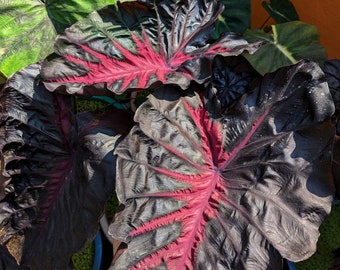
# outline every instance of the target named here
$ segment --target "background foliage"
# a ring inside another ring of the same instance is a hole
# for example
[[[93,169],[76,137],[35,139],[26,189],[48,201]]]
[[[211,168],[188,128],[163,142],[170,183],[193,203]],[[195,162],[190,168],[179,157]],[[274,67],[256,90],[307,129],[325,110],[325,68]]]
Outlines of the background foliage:
[[[53,0],[47,0],[43,1],[37,0],[0,0],[0,70],[8,77],[18,70],[23,67],[44,58],[52,52],[54,40],[58,33],[62,33],[64,29],[93,11],[110,4],[114,4],[116,0],[99,0],[95,1],[87,0],[67,0],[63,1]]]
[[[10,1],[0,0],[0,84],[4,83],[6,79],[20,69],[45,57],[53,52],[53,44],[57,34],[61,34],[68,27],[93,11],[110,4],[114,4],[115,0],[98,1],[76,0],[56,1],[18,0]],[[326,52],[319,42],[319,33],[315,27],[299,21],[299,17],[290,1],[276,0],[262,3],[265,9],[277,24],[260,29],[250,29],[251,0],[222,0],[226,7],[219,20],[213,37],[217,38],[221,33],[231,31],[244,35],[250,42],[260,40],[264,42],[262,47],[256,54],[245,57],[261,75],[275,70],[281,67],[297,63],[300,59],[307,58],[322,63],[326,58]]]

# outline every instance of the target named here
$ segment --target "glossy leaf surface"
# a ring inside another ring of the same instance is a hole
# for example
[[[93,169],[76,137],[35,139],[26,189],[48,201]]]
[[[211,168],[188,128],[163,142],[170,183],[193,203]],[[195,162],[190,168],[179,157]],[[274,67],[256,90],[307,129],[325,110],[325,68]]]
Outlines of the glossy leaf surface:
[[[127,133],[124,127],[116,124],[115,117],[124,119],[124,125],[128,124],[128,117],[120,112],[109,111],[101,116],[87,112],[75,115],[72,110],[71,97],[48,92],[39,79],[40,65],[34,64],[17,73],[11,78],[0,93],[0,145],[2,160],[2,166],[0,184],[0,244],[5,245],[20,265],[28,265],[32,269],[67,269],[71,255],[82,248],[86,242],[93,239],[98,229],[98,223],[106,201],[114,190],[115,180],[115,158],[113,151],[120,133]]]
[[[336,195],[340,198],[340,120],[339,122],[340,114],[340,60],[336,59],[326,60],[322,68],[325,73],[330,90],[335,106],[336,110],[333,116],[333,120],[336,125],[336,135],[334,139],[333,154],[333,173],[336,189]]]
[[[245,94],[218,117],[206,110],[211,101],[194,92],[183,92],[170,86],[166,86],[153,94],[137,111],[135,117],[137,124],[117,148],[117,196],[126,208],[119,214],[109,229],[113,237],[127,243],[128,247],[110,269],[281,269],[281,256],[294,261],[302,260],[313,254],[319,234],[318,227],[330,210],[332,198],[331,175],[331,151],[334,129],[330,122],[334,107],[320,68],[313,63],[302,62],[290,68],[284,68],[273,74],[266,75],[260,84]]]
[[[326,60],[327,57],[325,48],[319,43],[319,34],[317,29],[315,26],[306,24],[298,21],[290,22],[271,26],[272,33],[266,33],[261,30],[247,30],[244,35],[249,42],[256,40],[261,40],[265,42],[255,54],[251,55],[244,55],[247,59],[256,70],[263,75],[269,72],[272,72],[281,67],[297,63],[300,60],[307,59],[319,62]]]
[[[127,2],[105,8],[92,14],[85,19],[75,24],[56,40],[55,47],[56,54],[45,61],[41,71],[46,87],[53,92],[57,87],[70,93],[84,93],[88,85],[92,85],[100,89],[106,88],[116,93],[120,94],[128,89],[144,89],[159,83],[176,84],[185,90],[192,81],[203,82],[211,76],[211,61],[215,55],[237,55],[246,50],[252,52],[258,48],[258,43],[250,45],[242,38],[234,34],[227,34],[215,41],[210,41],[209,38],[213,30],[213,26],[223,8],[222,4],[216,1],[196,0],[177,1],[171,0],[150,2]]]
[[[232,103],[239,99],[242,95],[251,90],[254,85],[261,79],[261,75],[257,73],[247,61],[241,56],[235,57],[217,57],[215,58],[212,66],[213,74],[211,81],[212,87],[212,91],[210,91],[208,98],[210,100],[209,104],[210,108],[207,108],[210,113],[216,112],[218,115],[223,111],[228,110],[228,107],[232,105]]]
[[[326,76],[327,80],[332,96],[335,106],[336,110],[336,115],[337,119],[340,115],[340,60],[338,59],[331,59],[333,60],[328,60],[324,62],[324,64],[322,68]],[[340,125],[338,120],[337,123],[337,135],[340,135]]]

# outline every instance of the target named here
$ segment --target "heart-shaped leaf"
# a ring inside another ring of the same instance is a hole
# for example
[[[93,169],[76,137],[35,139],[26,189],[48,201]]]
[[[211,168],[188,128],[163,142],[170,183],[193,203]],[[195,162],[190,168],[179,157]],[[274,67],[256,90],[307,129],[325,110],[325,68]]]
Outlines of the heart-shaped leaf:
[[[272,72],[281,67],[297,63],[300,60],[307,59],[319,62],[326,60],[327,57],[325,48],[319,43],[319,34],[316,27],[299,21],[295,21],[271,26],[272,34],[266,33],[262,30],[247,30],[244,34],[249,43],[255,40],[261,40],[265,42],[256,53],[252,55],[244,55],[247,59],[256,70],[263,75],[269,72]]]
[[[0,93],[0,145],[2,160],[2,166],[0,184],[0,244],[5,245],[20,265],[26,265],[33,269],[67,269],[71,255],[82,248],[86,242],[93,239],[98,229],[98,223],[106,201],[114,190],[115,180],[115,158],[113,150],[120,134],[128,131],[128,117],[121,111],[111,111],[98,115],[87,112],[75,115],[72,110],[72,97],[49,92],[39,80],[40,65],[33,64],[12,76]],[[116,119],[124,119],[124,124],[117,124]]]
[[[172,86],[166,86],[152,94],[136,113],[134,120],[138,123],[116,149],[117,158],[117,182],[116,189],[119,200],[125,205],[125,209],[118,215],[109,230],[113,237],[127,243],[127,248],[116,261],[111,269],[281,269],[282,256],[294,261],[302,260],[314,253],[319,234],[318,227],[330,210],[332,198],[331,177],[331,156],[334,131],[330,118],[334,111],[334,106],[322,72],[318,66],[310,62],[301,62],[296,65],[265,76],[259,85],[245,94],[224,113],[217,117],[207,111],[209,100],[194,92],[184,92]]]
[[[211,76],[211,61],[215,55],[237,55],[246,50],[252,52],[257,49],[260,43],[249,44],[242,38],[234,34],[227,34],[215,41],[209,40],[215,22],[223,9],[222,4],[216,1],[200,0],[188,0],[184,1],[166,0],[147,4],[142,1],[120,3],[116,6],[111,6],[94,13],[66,30],[64,35],[58,37],[55,44],[56,55],[49,57],[43,65],[42,74],[46,87],[52,91],[58,88],[65,89],[70,93],[82,93],[89,84],[101,89],[105,87],[118,94],[132,88],[147,88],[157,83],[176,84],[185,90],[191,81],[204,82]]]

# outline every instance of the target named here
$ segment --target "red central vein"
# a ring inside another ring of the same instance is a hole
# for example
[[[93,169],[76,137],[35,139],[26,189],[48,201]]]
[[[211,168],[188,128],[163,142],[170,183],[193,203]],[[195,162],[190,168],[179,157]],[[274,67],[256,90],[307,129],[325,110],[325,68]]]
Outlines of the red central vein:
[[[180,257],[174,261],[171,259],[167,260],[167,266],[171,269],[187,269],[187,265],[192,265],[192,261],[195,261],[194,257],[197,256],[197,251],[204,238],[204,228],[208,220],[217,214],[216,209],[217,202],[221,195],[216,190],[218,184],[224,190],[223,186],[219,184],[220,174],[215,165],[222,150],[221,143],[221,131],[219,122],[211,122],[208,116],[202,105],[197,109],[192,108],[183,98],[183,103],[189,113],[194,121],[196,126],[200,132],[202,139],[202,144],[195,147],[201,152],[202,157],[207,157],[206,161],[208,164],[204,166],[200,165],[193,166],[203,172],[199,175],[184,175],[180,173],[157,167],[153,167],[153,169],[164,175],[168,176],[186,183],[191,186],[187,191],[167,192],[163,192],[152,194],[152,197],[169,198],[175,198],[183,201],[187,203],[184,207],[179,210],[143,224],[141,227],[133,231],[130,235],[136,235],[156,228],[163,225],[173,222],[186,220],[179,238],[156,252],[158,258],[169,258],[169,250],[180,250]],[[153,261],[150,257],[143,259],[139,266],[151,263],[156,266],[158,262]],[[182,154],[178,153],[185,161],[189,159]],[[162,145],[167,149],[177,152],[169,147]],[[210,124],[207,128],[208,122]]]
[[[156,252],[158,260],[156,261],[149,256],[145,258],[136,265],[137,269],[144,265],[156,267],[160,262],[160,258],[165,258],[169,269],[186,270],[188,265],[192,265],[192,261],[195,261],[193,257],[197,255],[197,250],[204,237],[203,229],[206,223],[214,214],[215,210],[211,209],[210,202],[209,202],[218,184],[220,176],[218,171],[210,172],[209,181],[205,181],[202,185],[194,187],[185,199],[183,194],[181,195],[185,202],[188,204],[179,210],[146,223],[137,229],[130,233],[130,236],[135,236],[173,222],[178,222],[186,219],[186,223],[179,237],[176,241],[170,243]],[[181,254],[177,260],[171,259],[171,254],[170,250],[175,251],[176,254],[180,253]],[[168,193],[169,197],[177,197],[172,193]],[[160,193],[163,197],[167,197],[165,193]]]
[[[192,257],[197,255],[197,251],[200,243],[204,239],[204,234],[202,230],[205,226],[207,221],[204,217],[204,212],[208,212],[207,209],[211,207],[209,201],[216,188],[216,186],[220,177],[218,172],[216,171],[210,179],[209,184],[206,189],[201,189],[200,193],[204,193],[204,196],[203,200],[200,200],[200,207],[197,207],[198,211],[195,215],[197,217],[193,221],[193,227],[185,226],[183,232],[180,237],[185,237],[186,232],[187,233],[191,234],[189,238],[186,239],[184,247],[185,252],[181,257],[180,265],[182,265],[184,270],[186,269],[185,265],[186,261],[190,263],[193,261],[197,261]],[[194,207],[190,207],[191,202],[189,202],[189,211]]]
[[[207,115],[207,113],[203,107],[202,103],[200,103],[200,107],[196,109],[195,109],[188,104],[188,102],[183,99],[183,103],[186,109],[192,117],[193,120],[196,126],[200,133],[202,143],[198,149],[201,153],[202,157],[206,158],[206,163],[207,161],[209,167],[205,168],[206,169],[214,170],[215,166],[214,162],[214,158],[212,149],[216,148],[214,147],[216,146],[212,145],[211,140],[208,135],[209,134],[209,130],[207,130],[207,123],[211,123],[211,129],[212,133],[215,133],[217,127],[210,121]],[[216,139],[215,143],[216,145],[220,145],[220,141],[218,137],[214,138]]]
[[[75,63],[81,64],[89,69],[89,73],[80,77],[84,77],[90,74],[95,74],[94,82],[99,82],[104,79],[106,80],[120,76],[121,77],[128,75],[140,73],[148,73],[152,72],[157,71],[156,73],[163,73],[162,70],[168,71],[172,69],[165,61],[161,56],[153,52],[153,57],[149,54],[144,56],[141,54],[138,55],[134,54],[120,45],[115,41],[115,46],[120,48],[124,54],[124,59],[118,59],[112,58],[108,56],[98,52],[82,44],[78,44],[84,51],[89,53],[97,58],[101,62],[91,62],[80,59],[70,55],[65,56],[66,59]],[[150,49],[146,48],[144,44],[144,53],[149,52]],[[79,77],[75,77],[72,79],[77,83]],[[109,78],[107,75],[108,71],[111,74]],[[73,81],[70,77],[68,80]],[[155,61],[149,61],[153,59]]]
[[[185,99],[181,99],[187,111],[191,116],[201,136],[201,145],[195,145],[197,149],[205,159],[206,166],[199,165],[193,166],[201,172],[199,175],[185,175],[182,173],[162,168],[150,166],[157,172],[190,185],[188,189],[169,192],[161,192],[152,194],[151,197],[169,199],[174,199],[186,202],[185,206],[173,212],[149,221],[130,233],[130,236],[135,236],[168,224],[176,222],[182,222],[182,231],[177,239],[156,251],[153,256],[148,256],[138,263],[138,267],[143,266],[158,266],[164,259],[168,268],[181,270],[194,268],[192,263],[197,255],[198,249],[205,237],[204,230],[207,222],[212,218],[218,216],[218,205],[221,200],[227,200],[225,192],[228,188],[221,178],[220,171],[224,169],[235,157],[238,152],[242,150],[268,115],[268,109],[254,122],[249,131],[243,139],[231,152],[227,153],[223,152],[223,133],[221,123],[211,119],[201,103],[199,108],[193,108]],[[183,159],[187,161],[191,159],[168,146],[162,145],[167,149],[178,155]]]
[[[104,82],[108,82],[113,83],[122,79],[123,83],[122,88],[128,87],[130,83],[136,79],[138,84],[137,87],[142,88],[146,87],[149,80],[153,74],[157,76],[158,80],[164,83],[167,79],[166,74],[170,73],[176,69],[176,67],[171,65],[164,56],[164,53],[155,51],[146,34],[144,30],[142,33],[143,39],[140,38],[133,34],[131,34],[131,39],[135,42],[136,48],[136,52],[131,51],[130,49],[123,46],[113,39],[112,43],[115,48],[120,51],[123,58],[119,59],[111,57],[101,52],[99,52],[91,48],[84,44],[75,44],[78,46],[85,52],[93,56],[99,61],[93,62],[70,55],[64,55],[65,59],[74,63],[81,65],[87,69],[86,74],[82,75],[62,78],[50,79],[51,82],[63,82],[78,83],[83,82],[89,84]]]

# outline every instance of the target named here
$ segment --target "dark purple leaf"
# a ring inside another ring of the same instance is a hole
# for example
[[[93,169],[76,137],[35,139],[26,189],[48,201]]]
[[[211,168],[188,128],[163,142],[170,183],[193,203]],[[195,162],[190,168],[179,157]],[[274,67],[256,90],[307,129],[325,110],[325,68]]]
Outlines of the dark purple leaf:
[[[240,98],[243,94],[252,89],[253,85],[256,85],[256,81],[262,77],[259,73],[257,73],[247,61],[246,59],[241,56],[225,57],[219,56],[214,59],[212,66],[212,76],[211,81],[212,87],[212,91],[208,92],[208,98],[212,101],[208,104],[211,105],[210,112],[215,111],[220,114],[229,107],[232,103]]]
[[[335,119],[337,123],[337,135],[340,135],[340,121],[339,123],[338,119],[340,116],[340,60],[334,60],[326,60],[322,68],[326,76],[327,80],[333,100],[335,104],[336,112],[334,116]]]
[[[336,110],[333,116],[333,120],[336,124],[336,131],[337,135],[334,140],[333,155],[333,173],[336,189],[336,195],[340,198],[340,136],[340,120],[339,122],[340,114],[340,60],[332,59],[334,60],[328,60],[324,62],[323,71],[325,72],[330,91],[332,95]]]
[[[174,0],[166,0],[162,1],[155,1],[151,4],[140,2],[129,2],[119,3],[115,6],[110,6],[92,14],[87,18],[75,24],[58,37],[55,44],[55,55],[46,60],[42,69],[42,76],[48,89],[54,91],[57,87],[71,93],[83,93],[89,84],[101,89],[105,87],[114,92],[119,94],[130,88],[148,88],[156,83],[175,84],[186,90],[191,81],[203,82],[211,76],[211,61],[216,54],[226,56],[239,54],[245,51],[253,52],[258,48],[259,43],[249,44],[241,37],[230,33],[225,35],[218,40],[212,41],[208,40],[213,30],[214,23],[223,9],[223,5],[217,1],[199,0],[178,1]]]
[[[115,120],[124,118],[125,133],[128,129],[128,118],[122,112],[112,111],[99,115],[86,112],[76,115],[72,112],[72,100],[70,96],[62,95],[49,92],[39,80],[40,65],[34,64],[12,76],[0,93],[0,146],[2,157],[0,212],[0,245],[6,245],[20,265],[28,265],[32,269],[67,269],[72,254],[82,248],[86,242],[93,239],[98,229],[98,223],[106,201],[115,188],[115,158],[113,151],[119,136],[124,130]]]
[[[220,117],[216,117],[208,111],[210,101],[191,91],[184,92],[173,86],[165,86],[153,94],[137,111],[135,117],[137,124],[115,150],[117,156],[117,182],[116,189],[119,200],[125,205],[125,209],[119,214],[109,229],[113,237],[127,243],[128,247],[111,268],[114,269],[281,269],[281,256],[293,261],[304,260],[314,253],[319,234],[318,227],[330,210],[333,192],[331,182],[331,156],[334,131],[330,118],[334,111],[334,106],[322,72],[318,66],[310,62],[301,62],[294,66],[281,69],[274,73],[266,75],[256,88],[245,94]]]

